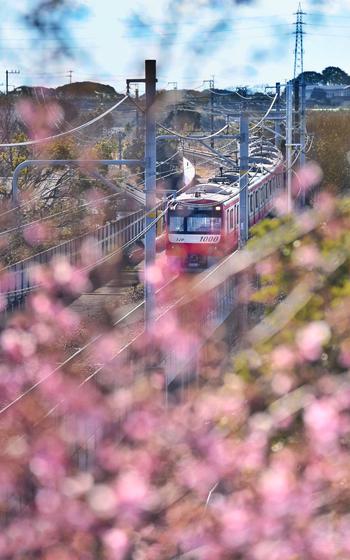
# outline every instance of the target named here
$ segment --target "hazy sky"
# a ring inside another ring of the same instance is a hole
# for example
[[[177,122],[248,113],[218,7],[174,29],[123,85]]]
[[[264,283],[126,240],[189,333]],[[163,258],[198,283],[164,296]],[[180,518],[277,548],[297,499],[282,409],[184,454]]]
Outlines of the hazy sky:
[[[31,0],[8,1],[7,9],[3,9],[0,46],[2,53],[0,71],[5,78],[5,69],[20,68],[21,75],[10,76],[10,85],[29,84],[56,85],[68,82],[67,71],[73,69],[73,81],[92,79],[111,84],[120,91],[125,89],[125,78],[142,76],[144,58],[157,58],[160,87],[166,87],[169,81],[178,81],[178,87],[200,87],[203,80],[210,79],[214,74],[216,87],[271,83],[291,78],[293,70],[294,30],[293,24],[299,3],[293,0],[258,0],[249,4],[236,5],[226,0],[171,0],[140,0],[134,3],[118,0],[84,0],[85,10],[80,11],[71,23],[71,32],[74,42],[70,41],[74,58],[61,60],[50,52],[53,41],[47,38],[38,39],[33,32],[27,32],[18,17]],[[305,13],[305,69],[321,71],[327,65],[340,66],[350,74],[350,0],[309,0],[302,3]]]

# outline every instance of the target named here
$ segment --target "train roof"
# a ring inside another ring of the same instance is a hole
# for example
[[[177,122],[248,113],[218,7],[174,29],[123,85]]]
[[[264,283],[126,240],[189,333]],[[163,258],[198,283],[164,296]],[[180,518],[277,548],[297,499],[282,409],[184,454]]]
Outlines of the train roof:
[[[176,202],[187,203],[193,203],[198,204],[211,202],[216,203],[222,203],[223,200],[238,194],[240,188],[236,185],[227,185],[223,184],[219,185],[214,182],[210,182],[206,183],[201,183],[191,188],[177,197],[176,198]]]
[[[222,175],[210,178],[207,182],[198,184],[190,188],[176,197],[176,202],[187,204],[204,204],[211,203],[216,204],[224,202],[226,200],[239,194],[239,166],[226,170]],[[272,173],[282,162],[282,155],[280,151],[273,146],[267,146],[260,143],[255,153],[255,146],[250,146],[249,155],[249,163],[250,169],[248,173],[249,177],[249,189],[251,189],[260,182],[263,178]]]

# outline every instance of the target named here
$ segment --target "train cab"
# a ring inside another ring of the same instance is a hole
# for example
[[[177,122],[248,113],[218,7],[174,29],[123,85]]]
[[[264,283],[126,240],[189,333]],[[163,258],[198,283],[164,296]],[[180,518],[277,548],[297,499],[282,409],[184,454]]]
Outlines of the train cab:
[[[222,202],[226,193],[226,199],[228,193],[226,188],[215,184],[200,185],[177,198],[170,206],[167,215],[167,256],[180,260],[183,268],[204,268],[222,256],[222,241],[225,236],[225,214]]]

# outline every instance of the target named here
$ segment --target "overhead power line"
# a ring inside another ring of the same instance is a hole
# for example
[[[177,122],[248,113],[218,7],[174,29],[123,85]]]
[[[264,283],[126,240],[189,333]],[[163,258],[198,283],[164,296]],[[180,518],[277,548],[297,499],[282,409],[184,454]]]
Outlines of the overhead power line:
[[[224,131],[230,126],[226,125],[217,131],[212,134],[204,136],[194,136],[188,135],[188,136],[180,134],[173,130],[169,129],[160,123],[157,123],[157,125],[167,132],[175,137],[182,138],[180,139],[187,140],[206,140],[214,137],[220,134]]]
[[[268,110],[259,122],[251,127],[250,130],[253,130],[259,127],[266,119],[270,113],[277,99],[278,95],[277,92]]]
[[[21,142],[9,143],[1,143],[0,148],[15,147],[35,145],[54,140],[63,137],[81,130],[88,127],[97,122],[116,109],[130,96],[125,95],[120,101],[101,114],[89,121],[72,129],[47,137],[34,140],[30,140]]]

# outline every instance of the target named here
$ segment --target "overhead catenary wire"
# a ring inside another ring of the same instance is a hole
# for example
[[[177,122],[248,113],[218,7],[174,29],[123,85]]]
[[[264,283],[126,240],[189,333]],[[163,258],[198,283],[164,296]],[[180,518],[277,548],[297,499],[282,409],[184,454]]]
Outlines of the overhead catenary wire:
[[[82,381],[82,385],[86,383],[96,376],[99,372],[100,373],[107,364],[112,362],[120,353],[124,349],[120,350],[114,355],[106,362],[95,370],[88,376]],[[188,299],[187,293],[179,298],[169,307],[160,314],[157,318],[157,320],[161,319],[162,317],[172,309],[176,308],[183,302]],[[193,291],[197,285],[200,286],[222,266],[222,263],[220,263],[211,270],[202,278],[199,281],[192,289]],[[138,336],[137,336],[130,342],[131,345]],[[232,254],[227,257],[228,258],[232,257]],[[0,414],[2,412],[0,409]],[[226,261],[226,259],[223,260]]]
[[[34,225],[43,221],[51,219],[55,217],[69,213],[72,210],[65,210],[33,221],[10,228],[2,232],[0,232],[0,236],[24,229],[25,228]],[[89,235],[89,233],[82,233],[74,238],[66,240],[60,243],[41,252],[11,264],[0,270],[6,270],[25,261],[31,260],[33,258],[44,253],[55,249],[66,243],[73,241],[85,236]],[[124,193],[115,193],[97,199],[97,202],[106,199],[123,194]],[[77,207],[76,209],[90,205],[95,203],[96,201],[89,201],[84,204]],[[179,171],[175,171],[162,176],[158,179],[163,179],[175,174]],[[152,210],[153,211],[157,210],[163,203],[159,202]],[[172,158],[179,153],[179,149],[178,151],[165,161],[160,163],[164,163]],[[144,218],[146,214],[144,214],[143,217],[138,218],[135,223],[140,220]],[[98,229],[105,226],[98,226]],[[94,233],[96,230],[95,230],[90,233]]]
[[[0,148],[15,147],[35,145],[43,143],[57,139],[79,131],[90,126],[95,123],[102,119],[107,115],[116,109],[124,102],[130,97],[126,94],[120,101],[96,117],[74,128],[67,131],[61,132],[57,134],[42,138],[20,142],[8,143],[0,143]]]
[[[105,225],[98,226],[92,231],[83,233],[73,238],[65,240],[58,244],[20,260],[8,265],[0,270],[2,272],[22,263],[27,262],[38,256],[56,249],[67,243],[92,235],[97,231],[106,226]],[[142,214],[144,215],[138,217],[135,221],[125,227],[120,231],[124,231],[129,227],[144,219],[147,213]],[[127,242],[124,246],[118,248],[118,250],[124,248],[133,242],[144,234],[145,230],[143,230],[140,234],[131,240],[131,242]],[[165,202],[161,201],[148,212],[153,212],[158,210]],[[116,195],[121,193],[113,193]],[[157,217],[158,222],[159,217]],[[17,226],[20,228],[22,226]]]
[[[2,414],[17,403],[24,398],[33,391],[40,385],[43,383],[56,372],[60,369],[66,365],[73,359],[88,347],[94,342],[101,338],[102,334],[99,334],[78,350],[69,357],[61,364],[19,395],[9,403],[0,410],[0,414]],[[154,220],[139,234],[134,238],[115,251],[102,258],[93,265],[95,266],[100,264],[106,260],[111,258],[115,254],[128,246],[136,241],[139,237],[143,236],[145,232],[156,224],[163,216],[166,212],[170,202],[169,202],[166,207],[158,217]],[[84,382],[91,378],[91,374],[85,381]],[[249,174],[249,171],[245,172]]]
[[[194,136],[188,135],[188,136],[180,134],[166,127],[162,124],[161,123],[157,123],[158,126],[167,132],[175,137],[181,138],[183,140],[198,140],[198,141],[210,139],[220,134],[224,131],[229,128],[230,125],[226,125],[217,131],[209,135],[203,136]]]
[[[227,124],[217,131],[212,134],[204,136],[199,136],[183,135],[173,130],[168,128],[164,125],[162,123],[156,122],[156,125],[175,137],[177,137],[183,140],[205,140],[210,139],[222,133],[222,132],[231,126]],[[135,104],[138,109],[144,113],[146,111],[130,96],[128,96],[131,101]]]
[[[4,271],[9,269],[12,267],[21,263],[29,261],[34,258],[47,252],[49,252],[65,244],[89,235],[88,233],[83,233],[73,238],[64,241],[54,246],[26,258],[11,264],[1,270]],[[36,221],[13,228],[13,230],[22,228],[33,224],[42,221],[37,219]],[[134,239],[130,243],[131,245],[138,239],[144,235],[144,230]],[[153,211],[157,210],[161,205],[162,207],[163,202],[159,202],[152,210]],[[133,223],[135,223],[145,218],[145,214],[139,218]],[[176,192],[181,192],[187,188],[187,186],[185,186],[180,189]],[[90,233],[91,235],[100,228],[105,226],[99,226],[95,230]],[[178,171],[167,174],[169,176],[174,174]],[[8,233],[12,230],[7,230],[2,233]],[[212,157],[205,161],[209,161],[213,159]],[[53,214],[46,219],[54,217]],[[171,195],[167,197],[169,199],[173,196]],[[113,193],[116,195],[121,193]],[[128,243],[124,248],[130,244]],[[236,140],[232,140],[233,143]],[[247,173],[249,173],[250,169]],[[167,177],[162,177],[165,178]]]
[[[88,341],[85,345],[70,356],[53,371],[47,375],[50,377],[73,360],[73,359],[79,355],[102,337],[104,333],[100,333]],[[144,299],[132,309],[126,313],[123,317],[119,318],[112,326],[114,328],[127,319],[134,313],[143,307],[145,303]],[[75,389],[76,390],[80,389],[100,372],[106,364],[103,364],[82,380]],[[58,407],[66,401],[66,399],[61,399],[59,403],[58,403],[47,412],[40,421],[34,424],[35,427],[41,422],[53,414]],[[140,335],[136,335],[135,337],[121,348],[118,351],[115,355],[111,357],[109,361],[113,361],[118,355],[133,344]],[[16,402],[13,401],[7,404],[6,409],[0,409],[0,414],[1,414],[18,402],[27,396],[28,392],[27,393],[23,393],[16,398]],[[168,286],[173,280],[172,279],[156,291],[157,294]],[[39,385],[29,387],[30,393]]]
[[[210,93],[213,93],[214,95],[223,96],[228,96],[235,95],[236,93],[235,91],[225,92],[219,92],[212,89],[209,89]]]
[[[24,391],[14,399],[0,409],[0,415],[5,412],[31,393],[49,378],[62,368],[66,366],[70,362],[103,336],[103,332],[91,339],[84,345],[71,355],[69,357],[39,380]],[[162,218],[166,211],[166,209],[156,218],[139,234],[133,239],[106,256],[101,258],[94,266],[101,264],[136,241],[137,239],[141,237]],[[90,268],[90,266],[86,266],[81,270],[86,270]],[[122,320],[119,320],[115,323],[117,324]]]
[[[0,218],[5,215],[9,214],[26,206],[30,205],[33,201],[34,200],[41,197],[43,193],[38,193],[31,197],[31,199],[0,213]],[[176,157],[180,152],[180,150],[178,150],[168,158],[163,161],[157,162],[156,167],[159,167],[167,163]],[[142,175],[145,172],[144,171],[138,172],[127,175],[126,179],[129,179],[136,176]]]
[[[61,364],[54,369],[9,403],[0,410],[0,415],[2,414],[33,391],[55,373],[72,361],[77,356],[87,349],[90,345],[99,340],[104,335],[101,333],[96,336],[70,356]],[[100,366],[80,383],[79,387],[81,387],[97,375],[108,363],[113,361],[120,353],[134,342],[138,338],[138,334],[135,338],[123,347],[105,363],[101,366]],[[157,321],[164,316],[167,312],[180,304],[187,299],[187,295],[184,295],[157,317]],[[203,278],[197,283],[198,286],[202,285],[213,273],[220,269],[223,263],[221,262]],[[129,316],[133,312],[142,306],[145,302],[141,302],[132,310],[126,315]],[[125,320],[125,316],[116,322],[113,326],[115,326],[123,320]],[[232,257],[230,254],[225,261]],[[48,412],[52,412],[57,408],[55,408]],[[156,222],[161,218],[157,217]],[[153,227],[153,223],[148,227]]]
[[[53,375],[71,362],[75,358],[96,342],[101,339],[104,333],[100,333],[88,341],[88,342],[73,353],[69,357],[39,380],[28,388],[15,398],[0,409],[0,416],[30,394]],[[84,384],[90,380],[101,371],[106,364],[98,368],[80,383]],[[129,315],[144,304],[143,301],[132,310],[127,315]],[[162,216],[158,216],[148,227],[152,227]],[[182,296],[174,305],[178,305],[186,296]],[[119,353],[124,349],[119,349],[118,353],[109,360],[110,361],[116,358]],[[124,317],[118,320],[113,326],[116,326]],[[101,258],[100,263],[105,261],[105,258]],[[112,254],[107,256],[112,257]],[[53,412],[55,408],[51,410]]]
[[[258,123],[250,127],[250,131],[254,130],[260,126],[267,118],[271,111],[278,97],[278,94],[276,93],[269,108],[265,114]]]
[[[60,212],[53,215],[48,216],[45,218],[41,218],[40,220],[36,220],[27,224],[24,226],[28,226],[41,221],[44,219],[49,219],[56,216],[57,215],[61,214],[62,212]],[[2,232],[2,236],[3,235],[15,230],[16,229],[22,229],[20,228],[14,228],[7,230],[4,232]],[[171,156],[166,160],[164,162],[160,162],[160,164],[164,163],[168,161],[174,157],[178,152],[177,152]],[[171,173],[168,173],[170,174],[164,176],[164,178],[171,175],[177,173],[175,172]],[[217,134],[226,128],[227,124],[224,128],[219,131],[214,134]],[[203,139],[200,137],[196,137],[196,139]],[[207,137],[209,138],[211,135]],[[67,212],[63,212],[64,213],[66,213]],[[165,129],[168,130],[170,129]]]
[[[229,91],[223,92],[219,92],[215,90],[210,89],[209,91],[215,95],[226,97],[231,96],[235,96],[235,95],[245,100],[251,101],[255,101],[254,100],[253,98],[255,94],[252,94],[249,98],[248,96],[244,96],[241,94],[236,90]],[[274,97],[270,95],[265,92],[258,91],[257,94],[262,95],[271,99]]]

